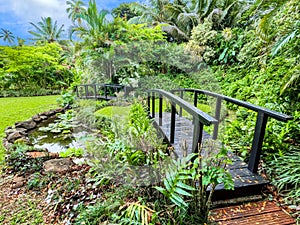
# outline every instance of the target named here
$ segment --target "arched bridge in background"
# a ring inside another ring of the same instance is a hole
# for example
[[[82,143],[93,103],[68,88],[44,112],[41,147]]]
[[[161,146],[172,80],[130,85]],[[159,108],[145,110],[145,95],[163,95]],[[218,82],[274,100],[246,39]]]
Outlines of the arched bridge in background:
[[[264,136],[268,120],[270,118],[285,122],[294,118],[293,117],[274,111],[243,101],[223,95],[203,90],[193,89],[179,89],[168,92],[160,89],[155,89],[147,91],[147,100],[149,117],[153,119],[156,127],[164,136],[167,142],[174,147],[174,154],[178,157],[182,157],[185,153],[198,152],[201,145],[205,140],[210,139],[217,140],[220,127],[220,123],[224,118],[224,109],[227,103],[228,103],[251,110],[257,114],[249,160],[247,164],[232,152],[228,151],[228,157],[232,160],[232,164],[228,165],[228,169],[234,179],[235,187],[234,191],[225,190],[223,185],[217,185],[214,195],[214,199],[222,200],[232,198],[258,195],[261,194],[262,188],[269,182],[257,174]],[[116,93],[122,91],[127,95],[130,89],[119,85],[105,84],[91,84],[87,85],[79,85],[76,89],[77,97],[85,99],[101,99],[110,100],[116,98]],[[208,111],[212,111],[214,115],[210,115],[200,109],[199,105],[203,104],[207,106],[207,101],[211,101]]]

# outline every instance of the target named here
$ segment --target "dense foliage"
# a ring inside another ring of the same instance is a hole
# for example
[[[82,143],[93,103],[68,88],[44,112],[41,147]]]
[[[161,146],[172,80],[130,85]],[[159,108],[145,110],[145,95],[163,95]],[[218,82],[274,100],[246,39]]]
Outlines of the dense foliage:
[[[138,88],[134,94],[138,95],[150,88],[162,88],[168,90],[179,87],[205,89],[223,94],[283,113],[293,116],[294,119],[285,123],[269,119],[265,136],[259,172],[265,172],[277,189],[294,208],[299,207],[300,191],[299,192],[300,106],[299,82],[300,78],[299,52],[300,44],[300,4],[298,0],[214,1],[163,0],[149,1],[145,4],[136,3],[124,4],[110,12],[98,9],[95,0],[90,0],[86,7],[82,1],[67,1],[69,17],[73,23],[69,35],[76,40],[62,46],[54,43],[34,46],[0,47],[0,91],[2,96],[9,95],[9,91],[22,90],[55,90],[75,85],[79,83],[115,83]],[[207,221],[207,213],[209,206],[207,195],[195,196],[196,189],[211,187],[220,182],[227,182],[229,189],[231,185],[227,172],[218,167],[199,167],[189,164],[189,169],[179,161],[170,162],[178,168],[173,170],[161,167],[161,162],[165,157],[165,148],[155,133],[142,104],[134,103],[129,110],[127,103],[119,108],[103,108],[108,103],[81,102],[76,112],[77,118],[89,126],[100,130],[103,137],[91,143],[87,148],[87,154],[91,158],[89,174],[85,178],[93,187],[106,189],[99,201],[94,201],[91,205],[78,204],[75,209],[67,209],[73,213],[71,220],[78,224],[97,224],[101,222],[117,222],[123,224],[182,224],[202,221]],[[225,128],[221,130],[220,136],[228,148],[247,161],[250,153],[256,118],[256,113],[246,109],[228,104],[224,114]],[[149,180],[158,182],[156,189],[150,188],[133,188],[132,184],[142,183]],[[149,179],[132,180],[150,167],[156,169]],[[12,45],[14,37],[10,31],[1,29],[0,36]],[[59,102],[63,105],[75,103],[72,95],[65,94]],[[64,155],[83,155],[82,151],[74,149]],[[202,179],[208,181],[200,185],[193,181]],[[108,113],[116,115],[120,120],[104,115]],[[194,213],[201,216],[189,217],[187,212]],[[195,199],[202,201],[200,205],[195,203]],[[15,154],[24,154],[22,149]],[[159,178],[166,176],[162,183]],[[57,193],[64,192],[62,187]],[[128,113],[125,118],[120,115]],[[213,180],[217,176],[219,181]]]
[[[39,46],[0,47],[1,56],[0,57],[0,89],[1,93],[0,96],[6,96],[13,95],[15,91],[20,91],[20,95],[33,95],[50,94],[58,91],[69,86],[73,80],[73,75],[68,69],[67,65],[63,63],[61,56],[62,50],[58,44],[53,43]]]

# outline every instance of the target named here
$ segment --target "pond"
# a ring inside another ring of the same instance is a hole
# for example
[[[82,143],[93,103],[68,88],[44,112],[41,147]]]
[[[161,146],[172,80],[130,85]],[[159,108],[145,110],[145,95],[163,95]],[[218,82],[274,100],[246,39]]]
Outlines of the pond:
[[[79,122],[74,119],[73,111],[68,111],[64,114],[60,114],[57,116],[52,117],[38,125],[38,128],[29,133],[29,138],[30,142],[35,148],[42,149],[47,149],[51,153],[58,153],[63,152],[70,148],[77,148],[85,149],[85,142],[92,137],[94,133],[89,129],[82,126]]]

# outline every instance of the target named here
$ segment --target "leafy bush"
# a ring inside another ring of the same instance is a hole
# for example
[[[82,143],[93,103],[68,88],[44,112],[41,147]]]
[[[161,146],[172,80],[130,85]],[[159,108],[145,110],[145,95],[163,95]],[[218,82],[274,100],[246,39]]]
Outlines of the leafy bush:
[[[0,91],[18,90],[22,91],[24,89],[51,89],[58,90],[66,87],[72,82],[73,76],[69,71],[66,66],[62,64],[61,57],[60,55],[62,50],[58,44],[54,43],[50,43],[42,46],[26,46],[12,47],[4,46],[0,47],[1,56],[0,57]]]
[[[197,154],[191,154],[176,161],[173,161],[173,165],[169,167],[166,172],[166,176],[163,181],[164,187],[156,187],[160,192],[179,208],[184,213],[190,214],[195,219],[204,224],[208,222],[208,216],[214,191],[217,185],[223,183],[226,190],[227,189],[233,189],[234,183],[230,173],[225,168],[226,164],[230,162],[227,156],[227,151],[225,148],[221,147],[220,153],[215,150],[220,148],[219,144],[212,141],[207,141],[202,147],[200,152]]]
[[[45,157],[36,158],[32,158],[25,153],[32,149],[30,146],[23,144],[16,144],[11,147],[11,148],[5,158],[5,160],[7,168],[6,168],[10,173],[19,174],[29,174],[37,172],[42,170],[43,168],[43,162],[50,157],[47,156]]]
[[[69,157],[82,157],[84,153],[84,150],[81,148],[68,148],[67,150],[59,153],[59,156],[62,157],[66,158]]]
[[[291,147],[287,152],[282,155],[278,155],[274,156],[272,161],[267,164],[267,169],[271,175],[273,175],[272,183],[277,187],[279,192],[284,196],[289,204],[296,205],[300,202],[300,160],[299,156],[300,152],[300,147]]]
[[[58,104],[62,107],[70,107],[74,106],[75,100],[76,99],[75,95],[69,92],[65,92],[67,93],[63,93],[57,100]]]

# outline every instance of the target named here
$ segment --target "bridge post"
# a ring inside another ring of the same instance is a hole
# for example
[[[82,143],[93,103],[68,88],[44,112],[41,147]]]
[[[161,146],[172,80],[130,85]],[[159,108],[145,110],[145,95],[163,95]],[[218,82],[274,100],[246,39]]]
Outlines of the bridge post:
[[[258,166],[260,158],[263,140],[264,138],[265,131],[268,118],[268,115],[261,111],[259,111],[257,116],[256,125],[255,129],[254,136],[251,149],[250,157],[248,165],[248,168],[251,172],[256,173],[258,169]]]
[[[175,132],[175,128],[176,112],[176,104],[177,103],[171,102],[171,118],[170,133],[170,143],[173,144],[174,144]]]
[[[198,99],[198,94],[195,90],[194,95],[194,106],[197,107]]]
[[[93,85],[94,89],[94,95],[95,99],[97,99],[96,90],[96,84]]]
[[[79,85],[77,85],[76,88],[76,94],[78,98],[80,98],[79,93]]]
[[[193,136],[192,149],[193,153],[198,153],[199,151],[199,146],[200,146],[202,142],[203,130],[203,125],[198,119],[194,118],[193,121],[194,119],[194,125]]]
[[[150,98],[150,94],[148,91],[147,96],[147,108],[148,114],[150,117],[150,102],[151,96]]]
[[[218,122],[214,124],[213,136],[213,140],[216,140],[218,135],[219,121],[220,120],[221,106],[222,99],[219,97],[217,97],[215,116],[215,118]]]
[[[152,118],[155,118],[155,93],[152,93]]]
[[[182,117],[182,107],[180,106],[179,116]],[[180,98],[183,99],[183,90],[181,90],[180,93]]]
[[[161,93],[159,96],[159,126],[162,126],[162,110],[163,106],[162,108],[163,104],[163,101]]]
[[[108,95],[107,91],[107,87],[104,83],[104,89],[105,99],[107,99],[107,95]]]
[[[88,87],[89,86],[85,85],[85,94],[86,100],[88,97]]]

